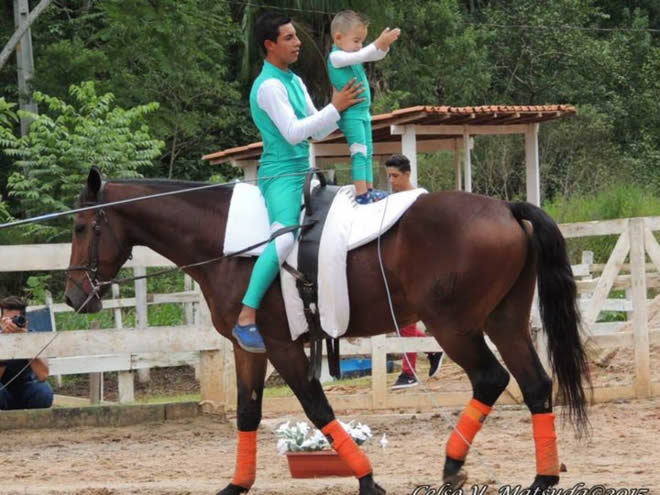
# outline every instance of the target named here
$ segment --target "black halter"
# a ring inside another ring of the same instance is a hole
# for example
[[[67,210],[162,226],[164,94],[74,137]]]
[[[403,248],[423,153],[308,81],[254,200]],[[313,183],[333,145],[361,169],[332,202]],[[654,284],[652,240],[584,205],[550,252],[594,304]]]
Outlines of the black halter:
[[[125,251],[114,232],[103,208],[95,209],[95,218],[91,224],[92,230],[92,238],[89,249],[86,265],[77,265],[69,266],[65,272],[68,279],[84,293],[85,291],[81,284],[71,277],[70,272],[77,271],[84,271],[96,296],[100,298],[99,293],[103,286],[111,284],[113,280],[105,281],[99,280],[98,276],[99,262],[99,253],[100,239],[103,225],[107,226],[106,230],[110,235],[120,251]],[[103,181],[97,195],[97,201],[82,201],[80,204],[81,207],[98,205],[103,203],[103,193],[106,182]],[[127,254],[127,259],[132,259],[132,250]]]

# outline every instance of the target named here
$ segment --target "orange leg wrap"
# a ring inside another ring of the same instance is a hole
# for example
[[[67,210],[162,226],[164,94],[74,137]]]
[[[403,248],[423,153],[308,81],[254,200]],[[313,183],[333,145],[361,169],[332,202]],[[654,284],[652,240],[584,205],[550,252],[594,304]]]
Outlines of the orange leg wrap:
[[[372,471],[371,463],[366,455],[357,445],[336,419],[331,422],[322,429],[322,433],[328,437],[333,448],[338,454],[350,467],[358,479],[371,473]]]
[[[458,423],[451,435],[448,442],[446,452],[448,457],[457,460],[464,460],[475,436],[481,428],[484,421],[492,409],[492,407],[486,405],[475,399],[471,399],[460,418]]]
[[[537,474],[544,475],[558,476],[560,467],[556,440],[557,436],[555,432],[554,425],[555,414],[551,413],[532,414],[533,434],[535,443]]]
[[[238,440],[236,462],[235,473],[231,483],[248,489],[253,485],[256,478],[257,433],[256,431],[238,431]]]

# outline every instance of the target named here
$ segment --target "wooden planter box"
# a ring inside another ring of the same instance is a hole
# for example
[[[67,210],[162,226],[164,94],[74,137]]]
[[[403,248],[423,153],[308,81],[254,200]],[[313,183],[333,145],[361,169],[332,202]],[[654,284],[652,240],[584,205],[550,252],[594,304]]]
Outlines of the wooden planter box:
[[[311,478],[335,476],[342,476],[347,477],[355,475],[344,460],[339,457],[335,451],[321,450],[323,451],[301,452],[291,452],[286,454],[291,475],[294,478]]]

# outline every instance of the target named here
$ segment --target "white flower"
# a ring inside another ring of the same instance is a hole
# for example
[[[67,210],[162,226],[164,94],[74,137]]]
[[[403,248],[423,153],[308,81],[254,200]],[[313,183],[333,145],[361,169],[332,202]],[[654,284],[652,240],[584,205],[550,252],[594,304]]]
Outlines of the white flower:
[[[384,432],[383,435],[380,441],[380,444],[383,449],[385,449],[388,443],[388,441]]]
[[[286,422],[280,425],[276,431],[276,433],[284,433],[289,430],[290,426],[289,425],[289,421]]]
[[[321,450],[331,448],[324,434],[317,429],[311,430],[309,426],[306,422],[297,422],[293,425],[288,421],[279,426],[275,431],[278,438],[277,448],[280,455],[288,452]],[[354,422],[344,423],[340,421],[342,426],[358,445],[362,444],[372,436],[372,432],[368,426],[360,423],[354,426]]]

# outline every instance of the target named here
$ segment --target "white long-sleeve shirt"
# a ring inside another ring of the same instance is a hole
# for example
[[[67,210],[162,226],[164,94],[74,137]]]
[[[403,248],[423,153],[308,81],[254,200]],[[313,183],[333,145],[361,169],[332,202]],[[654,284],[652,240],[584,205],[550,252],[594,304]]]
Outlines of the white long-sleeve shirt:
[[[302,79],[295,75],[302,88],[305,96],[307,118],[298,119],[289,101],[287,90],[280,80],[274,78],[264,81],[259,88],[257,94],[257,102],[260,108],[264,110],[287,142],[294,145],[310,137],[321,140],[337,128],[337,123],[340,118],[340,114],[333,104],[329,104],[319,111],[314,105]]]
[[[384,58],[387,54],[389,50],[383,51],[376,47],[375,43],[372,43],[355,52],[347,52],[339,49],[331,52],[329,56],[330,61],[335,68],[340,68],[363,63],[368,62],[378,61]]]

